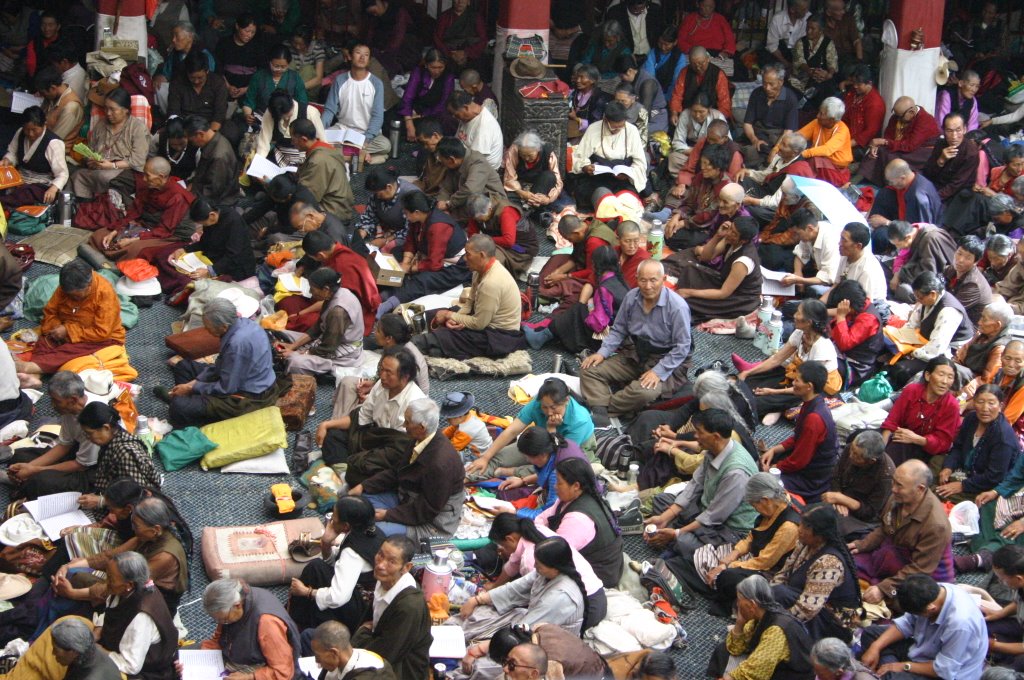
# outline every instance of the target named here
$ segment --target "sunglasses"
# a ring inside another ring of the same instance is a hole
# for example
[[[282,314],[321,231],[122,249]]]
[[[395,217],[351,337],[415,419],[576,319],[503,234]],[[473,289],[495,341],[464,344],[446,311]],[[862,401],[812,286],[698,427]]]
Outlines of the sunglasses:
[[[507,658],[502,667],[511,672],[521,669],[536,670],[536,668],[518,663],[513,658]]]

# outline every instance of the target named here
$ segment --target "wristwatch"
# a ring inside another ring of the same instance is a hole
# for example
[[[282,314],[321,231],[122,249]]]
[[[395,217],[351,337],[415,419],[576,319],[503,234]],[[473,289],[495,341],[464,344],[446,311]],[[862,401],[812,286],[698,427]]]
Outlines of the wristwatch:
[[[909,673],[911,670],[911,662],[907,662],[903,664],[903,671]]]

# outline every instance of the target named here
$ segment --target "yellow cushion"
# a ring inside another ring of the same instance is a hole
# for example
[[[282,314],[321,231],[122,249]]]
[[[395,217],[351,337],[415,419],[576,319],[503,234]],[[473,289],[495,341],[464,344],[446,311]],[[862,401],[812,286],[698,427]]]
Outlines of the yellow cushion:
[[[280,409],[275,405],[254,412],[205,426],[200,431],[218,446],[202,458],[201,467],[205,470],[222,467],[229,464],[262,456],[280,448],[287,448],[288,444],[287,436]]]

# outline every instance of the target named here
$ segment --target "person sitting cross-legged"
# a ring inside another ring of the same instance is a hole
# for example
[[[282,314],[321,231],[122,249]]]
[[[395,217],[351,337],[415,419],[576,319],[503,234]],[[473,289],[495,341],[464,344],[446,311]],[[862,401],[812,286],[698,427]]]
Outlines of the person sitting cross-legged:
[[[862,638],[863,651],[860,659],[869,668],[888,680],[915,680],[923,678],[980,678],[989,647],[984,615],[970,594],[953,583],[940,583],[927,574],[919,573],[908,576],[898,589],[897,597],[904,614],[887,626],[873,625],[865,629]]]
[[[664,288],[665,274],[660,260],[643,261],[638,270],[639,288],[628,292],[600,349],[581,363],[581,386],[584,398],[590,403],[595,424],[607,426],[609,415],[623,415],[641,411],[648,404],[664,395],[671,395],[688,382],[686,371],[691,348],[690,313],[686,300]],[[632,340],[632,347],[623,347],[627,340]],[[625,387],[613,392],[613,385]]]
[[[397,680],[390,663],[373,651],[353,647],[349,630],[345,625],[335,621],[321,623],[314,631],[311,640],[311,650],[318,665],[325,672],[324,680],[343,680],[347,678],[354,680]]]
[[[495,256],[502,266],[518,277],[526,274],[539,249],[536,230],[532,227],[532,222],[522,222],[527,210],[510,203],[503,195],[473,195],[468,202],[465,210],[470,217],[466,232],[470,236],[481,233],[490,237],[496,245]]]
[[[522,316],[522,302],[516,280],[497,258],[497,246],[490,236],[478,233],[468,239],[465,249],[465,261],[474,278],[466,300],[457,311],[442,309],[433,316],[430,332],[414,336],[412,342],[424,355],[463,359],[481,356],[500,358],[526,346],[525,336],[520,328]]]
[[[678,495],[664,493],[655,497],[653,504],[654,515],[647,521],[659,530],[646,540],[656,548],[669,548],[671,556],[665,561],[674,573],[683,574],[686,568],[680,562],[691,562],[697,550],[705,545],[734,545],[751,530],[758,512],[744,499],[748,480],[758,471],[752,456],[731,438],[735,422],[729,413],[720,409],[707,409],[693,415],[695,435],[704,452],[704,460],[694,474],[692,479]]]
[[[812,640],[804,626],[775,600],[770,584],[763,576],[755,574],[746,578],[737,587],[737,618],[723,642],[719,643],[712,655],[707,671],[707,677],[743,680],[780,677],[811,680],[814,676],[810,659]]]
[[[16,362],[18,373],[51,374],[72,359],[88,355],[108,346],[125,344],[126,334],[120,318],[120,303],[112,285],[83,259],[76,258],[60,267],[59,286],[43,309],[40,336],[33,350],[31,362]]]
[[[388,469],[383,469],[349,490],[350,495],[365,494],[375,508],[375,518],[379,530],[387,535],[404,534],[418,541],[435,536],[452,536],[458,527],[465,498],[464,478],[465,474],[461,459],[448,438],[439,434],[439,406],[428,397],[410,401],[404,415],[406,434],[415,441],[409,458]]]
[[[849,541],[862,537],[874,530],[879,524],[882,509],[890,497],[895,466],[885,451],[885,442],[877,430],[863,430],[852,435],[837,464],[830,490],[821,495],[821,500],[832,505],[840,515],[839,530]]]
[[[466,210],[469,199],[475,195],[487,195],[502,196],[506,194],[496,167],[492,166],[485,155],[471,148],[467,148],[462,140],[452,137],[445,137],[437,142],[434,155],[444,168],[444,174],[440,180],[437,195],[439,209],[448,212],[462,219],[471,217]],[[431,162],[427,161],[424,167],[425,180],[427,167]],[[430,141],[421,136],[419,141]],[[429,192],[425,185],[423,190]]]
[[[816,677],[820,680],[875,680],[877,676],[864,666],[860,661],[856,660],[848,644],[837,638],[824,638],[817,641],[811,649],[811,660]]]
[[[225,298],[215,298],[206,304],[203,311],[203,324],[207,331],[220,339],[220,349],[215,363],[210,365],[184,359],[171,366],[176,385],[170,391],[163,387],[154,388],[154,395],[170,404],[169,419],[177,427],[204,424],[238,416],[275,404],[283,386],[277,382],[273,367],[270,343],[264,330],[251,319],[239,318],[234,304]]]
[[[775,467],[781,471],[781,478],[787,489],[798,494],[809,502],[817,502],[830,485],[838,455],[838,445],[834,420],[824,400],[823,391],[828,378],[828,371],[823,363],[816,361],[807,361],[797,366],[797,374],[793,379],[792,386],[793,394],[802,401],[796,420],[793,437],[764,451],[761,457],[761,467],[766,470]]]
[[[405,535],[391,535],[383,542],[375,557],[373,574],[377,581],[374,591],[374,615],[352,633],[352,646],[378,654],[392,665],[398,678],[405,680],[413,680],[428,677],[429,651],[432,641],[430,616],[424,595],[410,572],[413,567],[412,559],[417,549],[417,544]]]
[[[942,502],[931,490],[933,478],[928,466],[918,460],[909,460],[896,468],[893,477],[892,493],[881,514],[881,525],[865,537],[848,544],[858,568],[858,577],[873,584],[862,593],[863,602],[876,605],[886,599],[896,598],[897,588],[911,576],[917,574],[930,575],[940,581],[951,581],[954,577],[951,543],[951,528]]]
[[[217,625],[214,635],[200,644],[200,649],[221,651],[228,680],[240,680],[247,678],[289,678],[299,676],[298,661],[300,650],[300,637],[296,625],[276,596],[266,589],[255,587],[237,578],[220,578],[210,583],[204,590],[202,600],[204,610]]]

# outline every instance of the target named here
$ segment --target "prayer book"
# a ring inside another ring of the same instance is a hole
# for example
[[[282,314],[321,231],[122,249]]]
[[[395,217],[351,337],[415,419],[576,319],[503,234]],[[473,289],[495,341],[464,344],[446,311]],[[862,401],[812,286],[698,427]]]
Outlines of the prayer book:
[[[50,540],[55,541],[60,539],[60,532],[67,527],[87,525],[93,522],[79,507],[78,502],[81,495],[79,492],[65,492],[41,496],[37,500],[25,502],[24,506],[31,516],[39,523]]]
[[[43,98],[31,93],[14,90],[11,94],[11,112],[15,114],[23,113],[28,108],[35,106],[41,106],[43,103]]]
[[[221,680],[226,674],[222,652],[218,650],[179,650],[179,660],[182,666],[182,680]]]
[[[355,147],[361,149],[366,141],[366,136],[355,129],[341,128],[330,128],[325,131],[325,141],[330,144],[340,144]]]
[[[615,175],[624,174],[628,174],[632,171],[632,167],[629,165],[616,165],[613,167],[601,164],[594,164],[594,175],[603,174],[611,174]]]
[[[202,258],[196,253],[186,253],[174,262],[174,266],[185,273],[191,273],[203,268],[207,268],[209,262],[204,262]]]
[[[467,651],[463,629],[459,626],[453,625],[431,626],[431,633],[433,640],[428,655],[431,659],[443,658],[452,659],[462,659]]]
[[[287,172],[297,172],[297,168],[294,166],[281,167],[262,156],[254,156],[248,167],[246,174],[251,177],[262,180],[269,180]]]
[[[786,272],[780,272],[768,269],[762,266],[761,271],[763,280],[762,287],[762,292],[764,295],[777,296],[794,296],[796,293],[795,285],[790,285],[786,286],[781,283],[782,278],[788,275]]]

